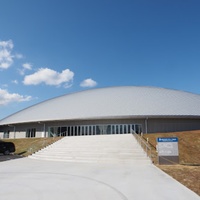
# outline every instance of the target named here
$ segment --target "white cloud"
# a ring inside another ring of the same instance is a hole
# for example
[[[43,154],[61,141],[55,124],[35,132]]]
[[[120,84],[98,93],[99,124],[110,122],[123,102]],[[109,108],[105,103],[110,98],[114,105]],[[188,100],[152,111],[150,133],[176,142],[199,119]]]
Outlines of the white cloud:
[[[69,87],[71,82],[73,81],[74,73],[68,69],[63,70],[61,73],[58,72],[48,68],[40,68],[38,71],[33,74],[25,76],[24,79],[23,83],[26,85],[38,85],[42,83],[46,84],[47,85],[60,86],[62,83],[64,87]]]
[[[4,105],[14,102],[18,102],[29,101],[33,98],[30,96],[26,96],[20,95],[16,93],[9,93],[7,90],[3,89],[0,88],[0,105]]]
[[[17,84],[18,84],[18,80],[13,80],[12,83]]]
[[[32,64],[28,63],[24,63],[23,65],[22,63],[22,69],[18,69],[19,73],[22,75],[24,75],[26,70],[32,70]]]
[[[25,63],[22,65],[24,69],[32,70],[30,69],[32,69],[32,65],[29,63]]]
[[[0,69],[6,69],[10,67],[13,63],[13,57],[14,57],[11,53],[12,50],[14,46],[12,40],[7,40],[9,41],[0,41]]]
[[[97,84],[98,83],[90,78],[89,79],[85,79],[85,80],[81,82],[80,86],[83,87],[95,87]]]
[[[15,54],[15,56],[14,57],[18,59],[22,59],[24,56],[21,54],[17,54],[19,53]]]
[[[2,48],[6,48],[13,49],[14,46],[12,40],[7,40],[9,41],[0,41],[0,45]]]

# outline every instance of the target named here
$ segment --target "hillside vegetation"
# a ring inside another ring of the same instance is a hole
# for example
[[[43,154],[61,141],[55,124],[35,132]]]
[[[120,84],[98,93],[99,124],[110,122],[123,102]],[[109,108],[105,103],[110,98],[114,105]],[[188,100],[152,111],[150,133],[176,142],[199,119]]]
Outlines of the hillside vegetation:
[[[50,138],[31,138],[13,139],[4,139],[1,141],[6,141],[13,142],[15,145],[16,150],[14,154],[17,155],[26,156],[30,155],[35,152],[36,152],[45,147],[59,140],[61,138],[59,137],[52,137]]]
[[[179,132],[167,133],[145,134],[144,137],[147,141],[147,138],[152,147],[153,156],[153,160],[156,166],[174,178],[187,187],[195,192],[199,195],[200,195],[200,130],[196,131],[191,131]],[[179,143],[178,141],[179,151],[179,158],[180,164],[178,165],[158,165],[157,160],[157,155],[155,147],[156,147],[156,141],[157,137],[178,137]]]
[[[179,154],[180,164],[191,165],[200,165],[200,130],[196,131],[192,131],[178,132],[166,133],[146,134],[143,135],[146,140],[148,139],[149,143],[153,146],[152,147],[154,154],[156,154],[155,150],[157,142],[156,141],[157,138],[160,137],[178,137]]]

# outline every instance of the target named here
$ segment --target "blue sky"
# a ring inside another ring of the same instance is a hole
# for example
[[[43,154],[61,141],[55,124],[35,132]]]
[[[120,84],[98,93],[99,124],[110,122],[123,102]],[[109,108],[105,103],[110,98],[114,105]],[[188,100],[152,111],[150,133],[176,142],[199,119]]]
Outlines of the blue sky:
[[[124,0],[10,0],[0,0],[0,119],[20,110],[45,100],[66,94],[93,88],[128,85],[161,87],[185,91],[200,94],[200,0],[194,0]]]

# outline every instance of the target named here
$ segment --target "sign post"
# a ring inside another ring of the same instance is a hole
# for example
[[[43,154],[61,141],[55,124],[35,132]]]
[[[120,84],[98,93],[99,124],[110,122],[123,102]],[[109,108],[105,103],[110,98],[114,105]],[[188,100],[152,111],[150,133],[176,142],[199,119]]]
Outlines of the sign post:
[[[157,143],[158,159],[158,163],[162,165],[169,165],[178,164],[179,162],[178,142],[178,138],[176,137],[165,137],[161,138],[157,138]]]

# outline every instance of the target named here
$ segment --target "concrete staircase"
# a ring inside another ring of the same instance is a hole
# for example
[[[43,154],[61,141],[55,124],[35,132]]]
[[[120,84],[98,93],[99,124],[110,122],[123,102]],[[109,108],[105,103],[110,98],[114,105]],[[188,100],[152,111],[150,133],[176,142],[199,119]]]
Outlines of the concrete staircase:
[[[138,144],[136,140],[132,134],[124,134],[122,135],[102,135],[82,136],[78,136],[66,137],[43,149],[28,157],[33,159],[48,160],[54,161],[77,162],[106,163],[150,163],[150,159],[146,156],[142,148]]]

